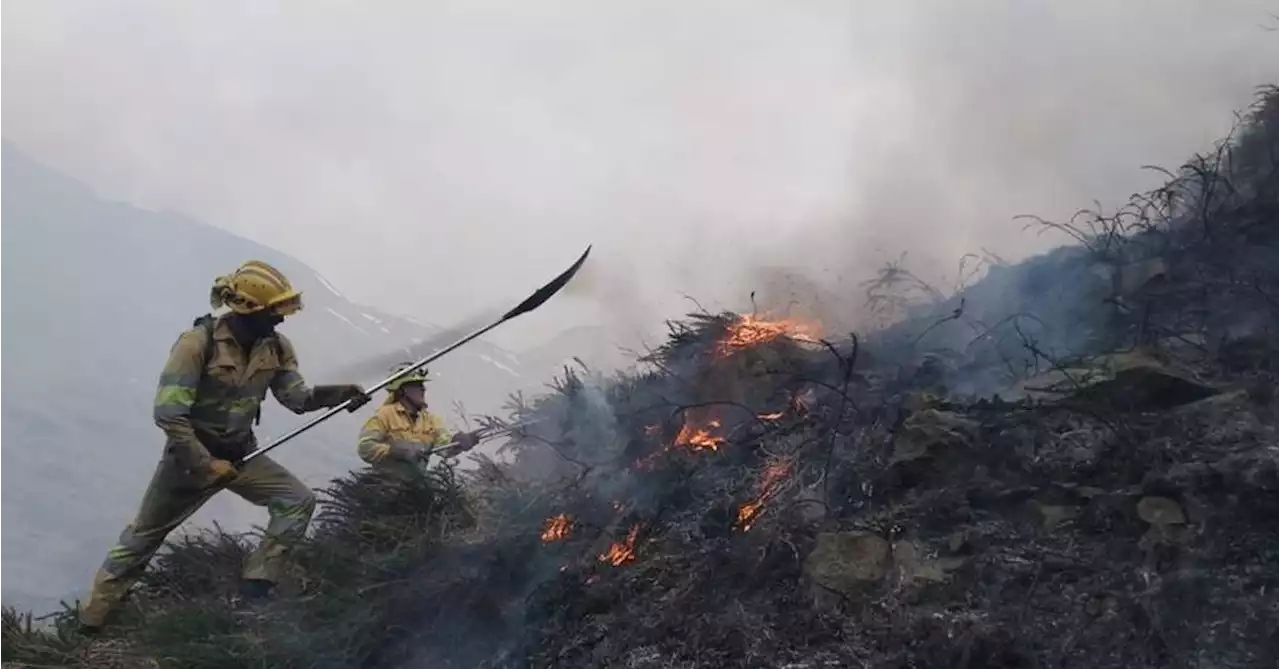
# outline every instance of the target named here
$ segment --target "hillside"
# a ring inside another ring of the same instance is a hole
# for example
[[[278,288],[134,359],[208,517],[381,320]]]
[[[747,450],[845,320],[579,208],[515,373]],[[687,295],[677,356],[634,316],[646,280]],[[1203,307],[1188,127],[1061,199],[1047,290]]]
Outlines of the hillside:
[[[869,312],[883,325],[849,336],[804,316],[699,313],[673,325],[670,336],[636,374],[607,376],[583,369],[558,377],[554,390],[491,422],[542,420],[510,441],[511,465],[480,458],[465,475],[443,466],[407,486],[393,486],[361,471],[334,481],[286,595],[261,610],[239,611],[229,599],[246,539],[214,534],[171,545],[105,638],[85,639],[63,614],[46,630],[7,610],[2,653],[11,666],[180,667],[890,667],[1267,667],[1277,663],[1277,269],[1277,124],[1275,87],[1270,87],[1218,152],[1193,158],[1156,192],[1140,194],[1118,212],[1087,212],[1070,222],[1030,221],[1076,237],[1077,243],[1015,265],[997,264],[953,293],[923,283],[905,267],[890,265],[866,286]]]
[[[150,420],[155,378],[176,335],[207,310],[209,282],[252,257],[278,266],[304,293],[307,307],[283,327],[298,347],[303,372],[312,383],[345,380],[375,383],[406,348],[425,349],[446,334],[437,325],[418,322],[350,302],[318,273],[290,256],[178,214],[147,211],[102,199],[83,184],[45,168],[8,143],[3,143],[3,273],[4,365],[3,440],[6,445],[4,498],[4,600],[47,609],[84,590],[106,547],[133,514],[160,450],[161,436]],[[433,399],[451,424],[457,421],[451,403],[462,401],[470,412],[496,409],[507,394],[536,381],[523,379],[518,358],[481,340],[434,368],[441,381],[433,387]],[[280,459],[316,486],[359,463],[352,443],[361,418],[342,414],[280,452]],[[194,520],[205,527],[215,517],[226,527],[241,530],[262,519],[256,510],[228,496],[220,496]],[[301,420],[269,400],[259,436],[281,434]],[[378,357],[386,364],[352,366]]]

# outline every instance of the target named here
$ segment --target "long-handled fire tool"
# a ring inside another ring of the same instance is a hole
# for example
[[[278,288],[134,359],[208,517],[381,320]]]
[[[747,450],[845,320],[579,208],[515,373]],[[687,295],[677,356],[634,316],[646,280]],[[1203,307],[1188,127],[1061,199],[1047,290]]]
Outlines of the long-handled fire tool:
[[[405,375],[438,359],[504,323],[516,317],[534,310],[543,304],[566,285],[580,269],[586,260],[591,249],[590,244],[582,255],[566,270],[492,323],[469,334],[387,378],[367,390],[368,395],[376,392]],[[323,413],[266,445],[250,453],[236,463],[238,467],[274,449],[345,409],[352,411],[358,408],[359,404],[352,406],[353,400],[348,401],[331,408]]]

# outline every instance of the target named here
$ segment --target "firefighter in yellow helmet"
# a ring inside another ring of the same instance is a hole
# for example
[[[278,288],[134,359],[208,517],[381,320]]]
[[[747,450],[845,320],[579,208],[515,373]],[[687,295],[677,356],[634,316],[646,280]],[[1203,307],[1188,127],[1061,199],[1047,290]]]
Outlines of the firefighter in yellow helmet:
[[[479,440],[476,432],[466,432],[450,435],[439,418],[427,410],[428,404],[425,397],[425,384],[427,377],[425,370],[414,370],[388,385],[388,395],[385,401],[365,423],[359,436],[357,451],[362,460],[383,471],[405,475],[418,470],[420,464],[427,459],[434,449],[442,449],[441,456],[449,457],[474,448]],[[393,368],[392,375],[410,367],[413,363],[404,363]]]
[[[361,405],[369,399],[357,384],[308,387],[298,370],[294,348],[286,337],[275,330],[285,317],[302,309],[301,295],[278,270],[260,261],[248,261],[232,274],[215,280],[210,297],[213,308],[227,307],[227,313],[203,316],[178,338],[161,373],[154,403],[154,420],[167,436],[164,451],[134,521],[125,528],[96,574],[90,594],[78,609],[82,628],[90,632],[100,628],[170,533],[224,487],[270,512],[264,540],[249,557],[242,573],[241,596],[253,598],[269,595],[291,544],[304,535],[317,499],[310,489],[280,465],[262,455],[239,467],[234,463],[257,447],[253,428],[268,390],[286,407],[299,414],[339,405],[349,400]]]

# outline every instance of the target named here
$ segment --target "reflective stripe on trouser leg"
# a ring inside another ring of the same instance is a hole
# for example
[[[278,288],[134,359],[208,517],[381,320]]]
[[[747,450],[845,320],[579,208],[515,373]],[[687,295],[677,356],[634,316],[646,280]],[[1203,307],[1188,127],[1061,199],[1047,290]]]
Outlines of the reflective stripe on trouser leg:
[[[229,489],[251,503],[268,508],[271,517],[262,542],[248,558],[242,576],[246,579],[258,579],[277,582],[290,548],[304,536],[316,504],[316,497],[310,489],[286,469],[265,456],[259,456],[245,465],[239,477],[229,485]]]
[[[181,487],[174,478],[173,470],[163,462],[158,465],[145,493],[135,520],[122,531],[116,545],[109,549],[106,558],[95,575],[91,591],[80,607],[81,623],[92,626],[101,626],[106,617],[140,576],[169,533],[179,526],[200,508],[219,488],[200,490]]]

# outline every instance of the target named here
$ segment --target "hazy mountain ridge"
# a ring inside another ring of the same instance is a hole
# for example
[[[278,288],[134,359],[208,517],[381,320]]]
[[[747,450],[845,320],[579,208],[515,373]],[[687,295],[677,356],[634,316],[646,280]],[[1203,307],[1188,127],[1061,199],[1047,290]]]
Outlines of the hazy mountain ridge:
[[[48,608],[57,597],[85,587],[101,555],[133,513],[159,453],[162,437],[149,418],[155,380],[176,335],[207,311],[210,281],[254,257],[276,265],[304,294],[305,308],[282,327],[298,349],[301,369],[310,383],[352,381],[371,384],[384,378],[387,365],[358,365],[369,358],[407,359],[409,349],[449,333],[440,326],[351,302],[318,272],[289,255],[177,213],[150,211],[102,198],[83,183],[47,168],[7,141],[3,145],[4,293],[6,398],[3,404],[3,436],[10,466],[5,481],[5,599]],[[460,401],[469,413],[495,411],[525,380],[519,357],[481,339],[434,365],[433,404],[451,426],[462,427],[452,405]],[[310,485],[320,486],[359,463],[352,442],[367,409],[356,415],[339,415],[275,453]],[[239,528],[265,520],[265,514],[223,494],[196,516],[193,522]],[[263,443],[303,421],[269,399],[258,434]]]

